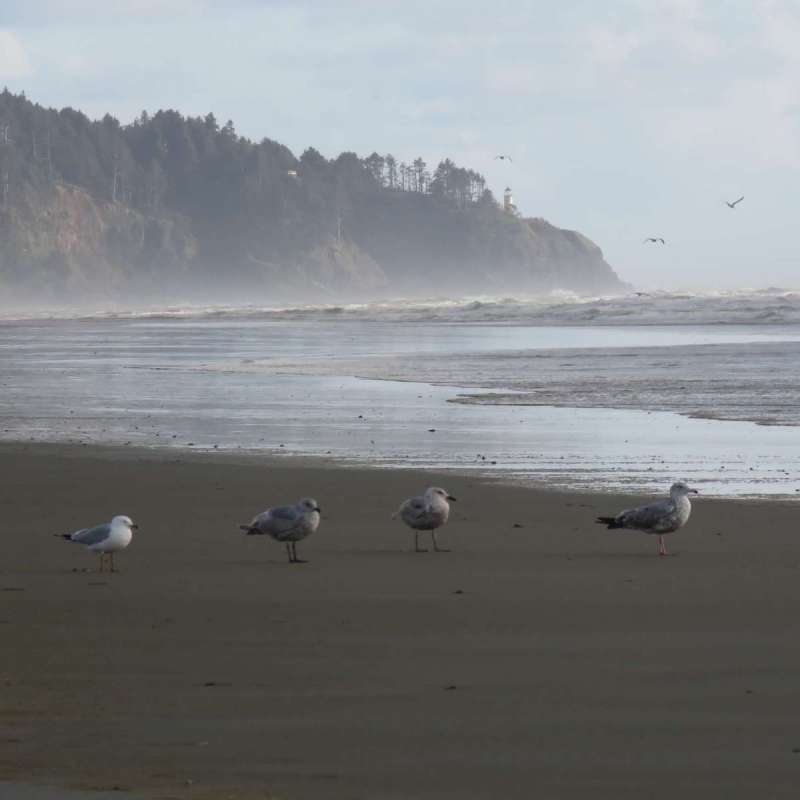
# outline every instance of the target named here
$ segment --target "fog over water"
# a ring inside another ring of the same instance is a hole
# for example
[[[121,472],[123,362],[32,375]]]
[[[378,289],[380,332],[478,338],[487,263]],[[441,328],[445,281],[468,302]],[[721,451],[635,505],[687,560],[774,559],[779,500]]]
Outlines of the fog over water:
[[[3,321],[0,360],[4,398],[1,426],[3,438],[308,455],[381,466],[456,468],[518,481],[600,489],[660,489],[675,477],[686,477],[711,494],[796,494],[800,487],[800,294],[783,291],[670,296],[579,299],[563,296],[525,301],[483,299],[281,308],[225,308],[115,309],[74,316],[52,313]]]

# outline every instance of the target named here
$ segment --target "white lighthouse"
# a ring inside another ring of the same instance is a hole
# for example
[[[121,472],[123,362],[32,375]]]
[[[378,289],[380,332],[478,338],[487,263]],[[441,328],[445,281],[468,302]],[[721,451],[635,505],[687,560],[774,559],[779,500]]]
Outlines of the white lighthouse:
[[[506,187],[503,197],[503,207],[504,211],[512,215],[516,215],[517,209],[513,201],[513,196],[510,187]]]

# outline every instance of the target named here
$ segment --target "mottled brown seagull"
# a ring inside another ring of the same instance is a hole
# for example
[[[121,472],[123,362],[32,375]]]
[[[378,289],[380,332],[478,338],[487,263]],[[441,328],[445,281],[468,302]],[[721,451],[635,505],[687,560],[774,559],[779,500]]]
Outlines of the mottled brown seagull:
[[[249,535],[268,535],[274,540],[285,544],[290,563],[306,563],[297,557],[296,543],[316,532],[320,522],[320,508],[316,500],[307,497],[300,500],[297,504],[270,508],[255,516],[249,524],[243,524],[238,527]]]
[[[676,482],[670,487],[670,499],[624,511],[613,517],[597,517],[596,523],[606,524],[608,529],[631,529],[658,536],[658,555],[663,556],[668,555],[663,540],[664,535],[677,531],[685,525],[690,517],[691,507],[688,494],[698,494],[698,490],[691,488],[685,482]]]
[[[426,552],[419,545],[419,532],[424,531],[430,531],[433,543],[433,547],[436,552],[447,552],[439,547],[436,537],[436,530],[446,524],[450,509],[449,503],[457,500],[444,489],[437,487],[429,487],[422,495],[413,497],[403,502],[392,518],[400,517],[415,533],[415,552]]]

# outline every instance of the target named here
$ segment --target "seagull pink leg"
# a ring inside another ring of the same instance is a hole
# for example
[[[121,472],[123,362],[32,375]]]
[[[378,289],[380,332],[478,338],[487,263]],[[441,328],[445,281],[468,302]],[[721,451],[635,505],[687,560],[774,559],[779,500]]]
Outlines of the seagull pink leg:
[[[663,539],[663,536],[659,535],[658,539],[658,543],[659,547],[658,552],[660,556],[666,556],[667,554]]]

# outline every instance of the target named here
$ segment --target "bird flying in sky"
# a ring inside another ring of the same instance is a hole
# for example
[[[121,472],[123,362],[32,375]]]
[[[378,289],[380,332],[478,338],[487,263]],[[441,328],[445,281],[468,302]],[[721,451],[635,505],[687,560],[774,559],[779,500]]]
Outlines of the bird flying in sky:
[[[499,159],[502,160],[508,160],[508,161],[513,163],[513,162],[512,158],[508,155],[507,155],[500,154],[495,156],[495,160]]]
[[[732,209],[734,209],[738,203],[740,203],[744,198],[744,196],[742,196],[736,200],[732,202],[727,201],[724,201],[727,206]]]
[[[660,237],[648,237],[643,240],[643,243],[660,243],[663,245],[665,244],[665,240]]]

